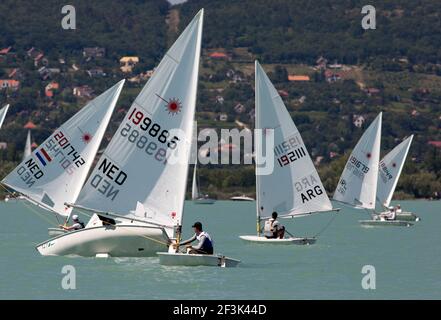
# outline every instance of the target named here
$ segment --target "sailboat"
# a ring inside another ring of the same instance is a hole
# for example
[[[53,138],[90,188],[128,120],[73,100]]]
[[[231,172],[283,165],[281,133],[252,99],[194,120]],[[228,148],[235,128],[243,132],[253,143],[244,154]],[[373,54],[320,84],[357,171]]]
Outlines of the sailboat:
[[[9,108],[9,104],[5,106],[1,109],[0,110],[0,128],[1,128],[7,113]]]
[[[194,119],[202,30],[203,10],[201,10],[185,29],[165,55],[152,76],[136,98],[84,186],[76,202],[69,205],[92,216],[85,228],[50,239],[38,245],[37,250],[43,255],[76,255],[90,257],[130,257],[153,256],[159,251],[167,251],[172,240],[180,238]]]
[[[23,154],[22,162],[23,161],[28,157],[30,156],[32,152],[31,143],[31,137],[30,130],[28,130],[27,137]],[[13,197],[16,200],[26,200],[26,197],[23,195],[17,195]],[[8,194],[7,199],[11,198],[10,197]]]
[[[192,201],[196,204],[214,204],[216,200],[208,197],[208,195],[202,196],[199,195],[199,192],[197,180],[197,164],[195,164],[194,167],[192,185]]]
[[[315,238],[297,237],[292,236],[284,239],[268,239],[261,234],[261,221],[269,218],[274,210],[281,218],[306,216],[311,214],[338,210],[333,208],[300,134],[282,100],[279,94],[258,62],[255,62],[256,110],[255,129],[263,131],[263,135],[274,132],[274,168],[271,174],[262,174],[262,165],[256,161],[256,191],[257,235],[240,236],[242,240],[261,243],[286,244],[313,244],[316,240]],[[256,136],[256,156],[263,155],[266,148],[266,139]]]
[[[379,164],[379,174],[377,188],[377,200],[383,208],[391,209],[390,204],[398,181],[408,153],[413,137],[412,135],[399,144],[382,159]],[[413,212],[404,212],[396,211],[396,220],[419,221],[419,218]]]
[[[103,137],[112,113],[124,83],[123,80],[90,102],[56,130],[33,152],[24,158],[20,164],[2,180],[2,184],[8,188],[13,190],[30,202],[54,214],[57,218],[61,217],[68,222],[72,209],[64,203],[76,201],[93,161]],[[64,230],[56,228],[49,228],[49,234],[64,233]]]
[[[30,156],[32,152],[31,143],[31,134],[30,130],[28,130],[27,137],[25,145],[25,148],[23,154],[23,160]]]
[[[365,226],[384,225],[408,225],[396,220],[392,221],[387,220],[373,219],[377,216],[375,211],[379,165],[381,134],[382,113],[380,113],[366,130],[351,153],[343,171],[333,197],[334,200],[342,203],[356,209],[364,209],[370,212],[373,218],[372,220],[361,220],[360,223]]]

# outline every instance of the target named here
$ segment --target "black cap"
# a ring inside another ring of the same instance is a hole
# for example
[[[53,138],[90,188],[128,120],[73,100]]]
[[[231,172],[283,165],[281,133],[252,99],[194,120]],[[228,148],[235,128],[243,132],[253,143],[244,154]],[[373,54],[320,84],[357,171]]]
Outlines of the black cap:
[[[195,222],[192,226],[194,228],[198,228],[196,229],[202,230],[202,223],[200,222]]]

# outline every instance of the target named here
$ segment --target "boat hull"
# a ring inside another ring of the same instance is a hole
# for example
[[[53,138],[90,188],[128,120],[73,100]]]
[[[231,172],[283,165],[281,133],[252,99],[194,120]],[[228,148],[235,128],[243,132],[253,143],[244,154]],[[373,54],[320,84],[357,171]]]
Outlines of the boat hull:
[[[414,224],[408,221],[394,220],[362,220],[358,222],[363,226],[368,226],[372,227],[381,226],[392,226],[405,227],[409,227],[413,225]]]
[[[199,198],[201,199],[197,199],[193,200],[193,203],[196,204],[203,204],[210,205],[215,203],[216,201],[215,199],[205,198]]]
[[[262,244],[283,245],[310,245],[315,243],[316,239],[314,238],[300,237],[293,237],[281,239],[269,239],[265,237],[261,236],[250,235],[246,235],[244,236],[239,236],[242,240],[250,242]]]
[[[212,255],[194,254],[180,253],[172,253],[158,252],[159,259],[160,265],[173,266],[206,266],[229,267],[236,267],[241,261],[234,259],[220,255],[216,254]]]
[[[401,221],[420,221],[421,219],[415,214],[411,212],[401,212],[396,214],[396,218]]]
[[[231,197],[230,200],[232,201],[236,201],[241,202],[239,201],[246,202],[251,202],[255,201],[254,199],[249,197],[243,196],[239,196],[237,197]]]
[[[155,256],[157,251],[167,251],[167,244],[168,238],[161,228],[156,227],[125,224],[121,224],[86,228],[69,232],[50,239],[36,246],[37,251],[44,256],[73,256],[94,257],[99,256],[122,257],[142,257]]]
[[[48,234],[49,236],[54,237],[67,233],[67,231],[63,229],[59,228],[48,228]]]

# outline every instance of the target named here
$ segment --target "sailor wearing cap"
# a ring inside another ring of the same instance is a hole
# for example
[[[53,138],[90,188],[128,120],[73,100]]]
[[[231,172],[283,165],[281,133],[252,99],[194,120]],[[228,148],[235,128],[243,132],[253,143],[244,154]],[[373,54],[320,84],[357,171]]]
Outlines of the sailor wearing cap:
[[[85,224],[81,221],[79,219],[78,215],[73,215],[72,218],[73,222],[72,226],[66,226],[60,225],[60,227],[67,231],[83,229],[85,226]]]
[[[199,241],[198,245],[194,246],[187,246],[188,250],[188,253],[193,254],[213,254],[214,251],[213,246],[213,242],[210,236],[207,232],[203,231],[202,224],[199,222],[195,222],[192,227],[195,233],[191,238],[187,240],[180,243],[180,245],[185,245],[194,242],[195,240]]]

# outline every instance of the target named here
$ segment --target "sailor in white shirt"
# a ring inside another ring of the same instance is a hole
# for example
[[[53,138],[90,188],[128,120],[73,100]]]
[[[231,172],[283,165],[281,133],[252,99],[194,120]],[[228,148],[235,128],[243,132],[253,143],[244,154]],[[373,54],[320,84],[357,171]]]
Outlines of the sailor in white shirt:
[[[285,227],[281,225],[277,219],[277,215],[278,216],[277,212],[273,212],[272,214],[272,218],[268,219],[270,220],[265,221],[264,230],[264,234],[266,238],[271,239],[275,239],[277,238],[284,239]]]
[[[197,240],[200,242],[195,246],[187,246],[190,254],[213,254],[214,250],[213,245],[213,241],[210,235],[202,229],[202,225],[200,222],[196,222],[192,227],[193,227],[195,234],[189,239],[180,243],[180,245],[186,245]]]

